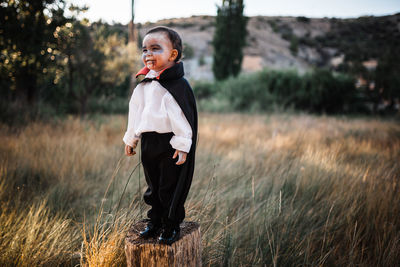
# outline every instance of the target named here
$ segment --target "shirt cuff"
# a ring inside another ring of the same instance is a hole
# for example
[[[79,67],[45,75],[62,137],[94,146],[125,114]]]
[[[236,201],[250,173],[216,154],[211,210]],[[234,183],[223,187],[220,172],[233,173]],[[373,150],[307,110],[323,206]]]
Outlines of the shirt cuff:
[[[191,138],[187,138],[179,136],[174,135],[171,139],[170,142],[173,148],[188,153],[190,150],[192,142]]]
[[[140,139],[140,136],[138,136],[135,134],[131,134],[127,131],[124,136],[123,139],[123,140],[125,144],[131,146],[132,148],[135,141]]]

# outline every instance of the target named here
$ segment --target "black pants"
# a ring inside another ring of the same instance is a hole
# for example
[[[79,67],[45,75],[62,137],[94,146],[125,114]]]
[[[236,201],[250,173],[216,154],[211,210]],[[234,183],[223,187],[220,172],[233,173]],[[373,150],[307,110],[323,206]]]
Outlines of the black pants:
[[[173,157],[175,150],[169,142],[173,135],[172,133],[143,132],[141,138],[141,159],[144,170],[146,180],[148,187],[144,195],[144,202],[152,207],[148,212],[147,215],[150,220],[156,223],[164,223],[170,226],[174,227],[178,226],[183,220],[185,216],[185,211],[183,206],[177,208],[176,215],[172,218],[168,218],[169,210],[175,190],[181,168],[181,165],[176,165],[178,158],[173,159]]]

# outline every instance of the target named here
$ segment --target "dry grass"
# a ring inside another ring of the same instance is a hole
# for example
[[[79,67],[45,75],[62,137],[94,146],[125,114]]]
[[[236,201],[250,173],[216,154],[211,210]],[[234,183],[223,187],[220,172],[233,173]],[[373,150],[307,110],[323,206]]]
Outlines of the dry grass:
[[[210,226],[211,241],[205,250],[205,261],[212,264],[230,263],[246,265],[339,265],[390,266],[397,263],[400,237],[399,206],[394,204],[399,202],[398,185],[400,174],[400,127],[394,123],[373,120],[302,116],[288,116],[208,115],[204,114],[201,122],[200,145],[206,151],[205,155],[216,155],[214,173],[209,174],[213,178],[196,180],[193,188],[204,188],[210,180],[214,184],[209,195],[210,225],[216,220],[227,228]],[[197,168],[199,172],[209,167],[206,160],[205,165]],[[228,238],[224,237],[224,231],[228,231]],[[221,250],[214,250],[220,244]]]
[[[85,255],[81,259],[81,266],[122,266],[126,264],[126,262],[123,248],[124,246],[124,240],[125,234],[128,230],[130,224],[126,223],[130,220],[126,218],[118,218],[117,220],[111,223],[110,222],[95,226],[92,233],[88,233],[85,228],[83,228],[82,235],[83,239],[82,250],[82,255]]]
[[[60,215],[52,215],[46,205],[46,200],[40,202],[31,204],[17,201],[10,205],[11,201],[1,202],[0,217],[1,234],[0,237],[0,266],[47,266],[56,265],[61,263],[70,264],[74,264],[73,250],[76,246],[79,239],[79,233],[70,219]],[[0,192],[4,192],[11,189],[7,187],[5,177],[1,176]]]
[[[199,140],[194,181],[187,202],[187,219],[201,222],[203,238],[203,263],[207,266],[275,266],[279,265],[392,266],[399,264],[400,252],[400,196],[399,191],[400,163],[400,127],[396,122],[362,119],[301,115],[269,115],[211,114],[201,113],[199,125]],[[122,137],[126,124],[126,116],[102,116],[85,122],[72,118],[56,123],[32,123],[24,128],[10,129],[0,125],[0,166],[2,170],[0,192],[1,209],[0,214],[1,266],[27,266],[56,264],[73,265],[75,255],[81,255],[80,264],[87,266],[119,266],[124,264],[123,236],[130,224],[145,216],[146,207],[141,199],[145,187],[142,168],[134,170],[139,157],[127,158],[123,155]]]

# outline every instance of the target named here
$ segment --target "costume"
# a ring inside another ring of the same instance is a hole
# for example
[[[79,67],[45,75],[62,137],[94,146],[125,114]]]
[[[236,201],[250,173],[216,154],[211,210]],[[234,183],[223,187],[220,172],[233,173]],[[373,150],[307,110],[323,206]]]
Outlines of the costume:
[[[140,136],[135,133],[134,139],[141,137],[141,158],[145,173],[148,188],[144,195],[144,199],[147,204],[152,205],[148,213],[148,217],[153,220],[162,219],[165,223],[178,224],[185,218],[184,204],[190,188],[194,171],[198,122],[196,102],[193,92],[188,82],[183,78],[184,72],[183,67],[183,63],[180,62],[171,67],[160,72],[158,77],[146,78],[139,84],[157,81],[161,86],[167,90],[179,106],[190,126],[191,132],[190,136],[191,140],[190,144],[185,140],[189,135],[185,130],[183,124],[175,129],[182,129],[186,136],[178,137],[173,141],[174,133],[170,132],[161,132],[153,131],[149,132],[143,131]],[[176,159],[171,159],[175,149],[171,146],[180,147],[183,152],[189,146],[186,162],[181,165],[175,165]],[[132,139],[132,132],[131,135],[127,134],[124,138],[124,143],[129,143]],[[145,67],[136,76],[148,74],[150,70]]]

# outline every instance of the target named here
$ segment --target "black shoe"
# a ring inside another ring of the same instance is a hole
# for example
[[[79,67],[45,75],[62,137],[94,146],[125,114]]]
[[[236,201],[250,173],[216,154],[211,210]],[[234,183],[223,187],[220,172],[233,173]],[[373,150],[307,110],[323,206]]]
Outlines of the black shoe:
[[[161,228],[161,224],[159,223],[154,223],[150,221],[151,222],[148,222],[145,229],[139,233],[139,236],[143,238],[147,238],[154,237],[158,234]]]
[[[180,228],[178,227],[174,228],[166,227],[159,238],[159,243],[164,244],[170,245],[179,239],[180,235]]]

